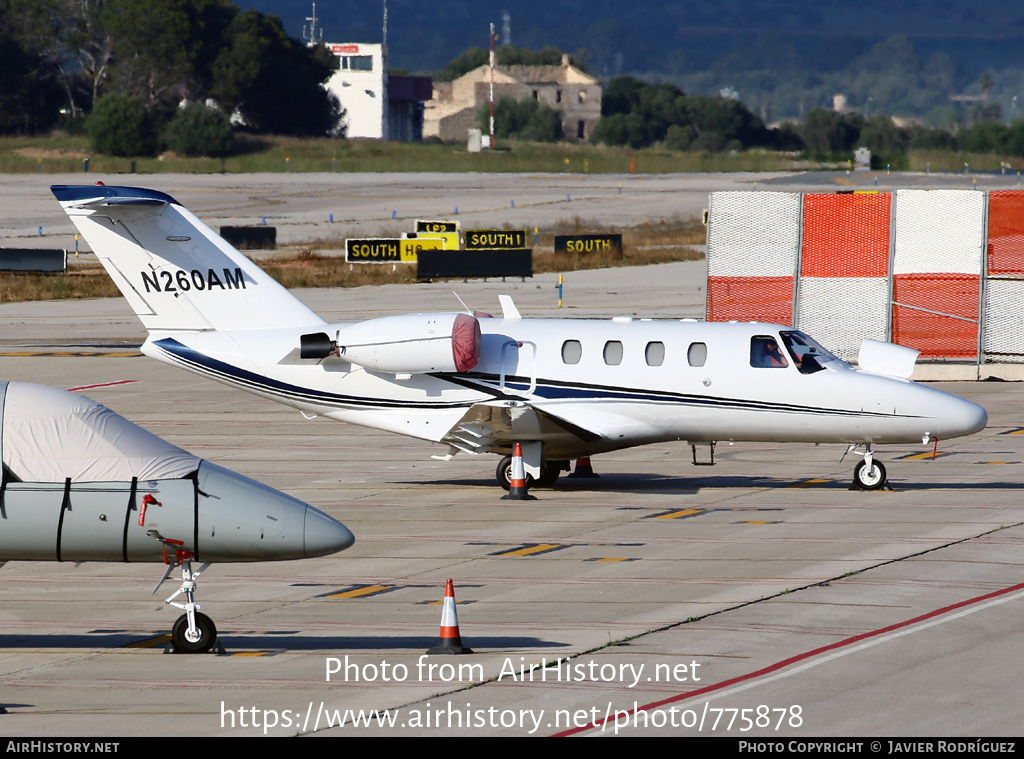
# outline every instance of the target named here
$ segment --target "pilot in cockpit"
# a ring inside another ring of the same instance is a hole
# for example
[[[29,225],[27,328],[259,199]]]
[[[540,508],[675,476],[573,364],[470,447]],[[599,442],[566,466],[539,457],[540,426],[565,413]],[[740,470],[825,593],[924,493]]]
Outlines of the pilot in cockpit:
[[[756,336],[751,339],[751,366],[766,368],[783,368],[788,366],[788,362],[781,352],[777,341],[774,337],[766,336]]]

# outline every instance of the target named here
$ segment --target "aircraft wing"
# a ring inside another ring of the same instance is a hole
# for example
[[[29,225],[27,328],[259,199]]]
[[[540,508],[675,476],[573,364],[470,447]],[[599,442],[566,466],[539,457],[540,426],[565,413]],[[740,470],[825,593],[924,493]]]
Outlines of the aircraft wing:
[[[530,405],[509,406],[505,401],[473,405],[440,441],[457,450],[469,453],[510,452],[515,441],[530,440],[544,441],[546,450],[586,451],[589,445],[603,438],[602,434],[572,422],[547,410]]]

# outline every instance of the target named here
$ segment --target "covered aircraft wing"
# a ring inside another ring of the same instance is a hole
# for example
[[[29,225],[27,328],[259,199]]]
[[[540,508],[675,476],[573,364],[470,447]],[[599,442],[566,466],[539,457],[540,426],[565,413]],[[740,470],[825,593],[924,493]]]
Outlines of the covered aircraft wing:
[[[63,482],[69,478],[74,482],[97,482],[176,479],[192,474],[199,467],[200,459],[150,433],[89,398],[54,388],[18,382],[0,383],[0,452],[5,469],[14,477],[24,482]]]

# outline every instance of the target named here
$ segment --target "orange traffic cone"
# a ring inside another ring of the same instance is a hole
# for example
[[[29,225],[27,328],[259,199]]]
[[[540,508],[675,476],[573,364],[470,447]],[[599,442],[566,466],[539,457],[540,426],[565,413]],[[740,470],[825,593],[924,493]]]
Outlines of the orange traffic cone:
[[[429,654],[466,654],[473,653],[472,649],[463,646],[460,635],[452,580],[448,578],[446,587],[443,607],[439,641],[437,645],[426,652]]]
[[[514,446],[514,450],[511,467],[512,471],[510,482],[510,488],[508,494],[500,499],[504,500],[536,500],[536,497],[528,494],[525,470],[522,457],[521,444],[516,442]]]
[[[581,457],[576,460],[576,466],[574,471],[567,476],[570,478],[598,478],[601,476],[593,471],[589,455],[586,457]]]

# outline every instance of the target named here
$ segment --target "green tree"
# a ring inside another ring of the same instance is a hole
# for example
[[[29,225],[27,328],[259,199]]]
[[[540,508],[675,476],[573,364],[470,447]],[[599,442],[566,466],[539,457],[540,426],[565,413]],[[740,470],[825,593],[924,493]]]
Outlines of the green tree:
[[[452,81],[477,68],[489,62],[489,51],[479,47],[470,47],[464,51],[440,70],[433,74],[433,80],[437,82],[447,82]]]
[[[150,107],[162,103],[174,105],[184,93],[186,83],[195,78],[194,67],[196,36],[188,11],[194,10],[194,3],[180,0],[115,0],[104,4],[101,15],[102,24],[114,41],[115,64],[111,68],[111,80],[117,91],[143,98]]]
[[[982,104],[976,103],[970,106],[967,116],[968,120],[971,124],[978,124],[988,122],[999,122],[1002,118],[1002,106],[997,102],[991,102]]]
[[[341,114],[339,103],[322,86],[336,65],[336,58],[322,45],[312,50],[286,35],[279,17],[263,15],[253,10],[245,10],[233,19],[228,30],[229,44],[216,59],[212,93],[226,112],[239,111],[249,126],[257,131],[304,136],[318,136],[336,132]]]
[[[60,85],[54,78],[52,70],[41,56],[28,53],[19,41],[12,35],[5,15],[0,14],[0,71],[4,72],[0,80],[0,133],[34,133],[48,130],[58,122],[60,109],[64,99]]]
[[[944,129],[919,126],[913,126],[908,129],[909,138],[907,149],[936,149],[955,150],[957,146],[955,138],[950,132]]]
[[[554,142],[562,139],[563,133],[560,112],[532,98],[517,101],[509,97],[502,97],[495,104],[495,137],[510,138],[533,142]],[[479,111],[479,121],[484,132],[489,131],[489,106],[485,105]]]
[[[970,127],[959,130],[955,136],[962,151],[977,153],[995,153],[1004,154],[1012,152],[1011,139],[1013,135],[1011,128],[1003,124],[995,122],[983,122]]]
[[[678,87],[668,83],[650,85],[631,77],[619,77],[610,82],[602,97],[602,119],[590,137],[592,142],[639,148],[663,141],[673,149],[716,151],[771,144],[772,137],[761,119],[752,113],[738,100],[704,96],[687,97]]]
[[[851,151],[859,138],[864,119],[857,114],[842,115],[833,111],[814,109],[806,114],[799,131],[808,149],[814,154],[824,154],[847,153]]]
[[[16,35],[28,53],[39,56],[49,68],[54,79],[60,82],[65,95],[70,115],[76,118],[80,107],[77,96],[80,82],[83,86],[86,111],[94,107],[100,95],[113,60],[113,39],[102,24],[101,13],[106,0],[4,0],[8,17]]]
[[[984,96],[987,100],[989,94],[995,85],[995,80],[991,71],[985,70],[981,75],[978,81],[978,85],[982,90]]]
[[[528,48],[520,48],[510,45],[501,45],[495,48],[496,64],[500,66],[522,65],[531,66],[543,66],[560,65],[564,54],[562,50],[553,46],[546,46],[539,51]],[[452,81],[481,66],[489,63],[490,57],[489,51],[479,47],[469,47],[433,75],[433,80],[437,82],[447,82]],[[585,50],[570,56],[570,63],[585,72]]]
[[[859,137],[858,144],[871,150],[873,154],[891,155],[904,153],[909,146],[910,138],[909,132],[896,126],[890,117],[883,115],[876,115],[867,120],[864,124]]]
[[[87,121],[87,129],[93,150],[111,156],[150,156],[155,154],[159,147],[157,123],[141,99],[126,94],[110,93],[100,98]]]
[[[642,92],[650,86],[641,80],[628,76],[621,76],[611,80],[604,89],[602,95],[602,107],[601,112],[603,118],[616,114],[627,114],[639,107]]]
[[[682,151],[689,149],[696,137],[696,132],[692,126],[681,126],[677,124],[673,124],[668,128],[664,142],[666,148],[671,150]]]
[[[176,152],[190,156],[202,155],[219,157],[229,153],[233,143],[233,135],[231,126],[227,118],[218,110],[201,103],[192,103],[178,110],[168,126],[167,133],[168,147]]]
[[[496,48],[496,61],[498,65],[506,66],[513,65],[540,66],[550,66],[561,65],[564,52],[559,48],[552,46],[545,46],[539,51],[535,51],[529,48],[520,48],[510,45],[501,45]],[[570,63],[581,70],[585,70],[583,61],[576,55],[570,57]]]
[[[722,135],[727,142],[738,141],[744,145],[764,145],[768,139],[767,131],[761,119],[752,113],[738,100],[716,97],[699,96],[686,99],[691,122],[700,133],[710,132]]]

